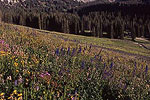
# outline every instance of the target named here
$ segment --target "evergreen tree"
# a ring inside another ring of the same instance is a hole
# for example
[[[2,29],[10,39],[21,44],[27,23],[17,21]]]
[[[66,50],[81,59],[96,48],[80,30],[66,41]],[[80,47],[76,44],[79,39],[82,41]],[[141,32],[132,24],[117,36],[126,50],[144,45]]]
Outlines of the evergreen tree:
[[[2,20],[2,11],[0,9],[0,23]]]
[[[111,27],[110,38],[113,39],[114,37],[114,29],[113,20],[111,23]]]
[[[136,36],[135,31],[135,22],[133,20],[131,23],[131,35],[132,41],[135,41]]]
[[[120,28],[120,32],[121,36],[120,34],[120,39],[124,39],[124,22],[122,20],[121,30]]]

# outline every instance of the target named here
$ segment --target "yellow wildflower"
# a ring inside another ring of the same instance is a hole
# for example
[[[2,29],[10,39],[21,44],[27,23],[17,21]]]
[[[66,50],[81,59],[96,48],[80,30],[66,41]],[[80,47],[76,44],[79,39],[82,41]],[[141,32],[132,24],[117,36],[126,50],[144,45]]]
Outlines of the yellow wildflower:
[[[74,96],[71,96],[71,100],[73,97]]]
[[[20,97],[21,95],[22,97],[22,93],[21,93],[17,95]]]
[[[13,96],[14,94],[13,93],[9,96]]]
[[[5,52],[4,51],[0,51],[1,54],[5,54]]]
[[[0,51],[1,56],[3,56],[7,55],[7,52],[3,51]]]
[[[38,64],[39,62],[37,59],[35,63]]]
[[[4,93],[1,93],[0,96],[4,96]]]
[[[45,91],[43,91],[43,94],[45,94]]]
[[[17,90],[14,90],[13,93],[16,94],[17,94]]]
[[[26,81],[28,82],[29,81],[26,77]]]
[[[14,65],[16,68],[18,65],[18,63],[15,62]]]
[[[23,60],[21,61],[22,65],[24,65],[24,61]]]
[[[19,97],[18,100],[22,100],[22,97]]]
[[[19,71],[20,70],[16,70],[17,74]]]
[[[14,56],[12,56],[12,59],[16,57]]]
[[[51,92],[52,96],[55,92],[53,91]]]
[[[8,97],[8,99],[12,99],[12,97]]]
[[[27,71],[28,74],[30,74],[30,71]]]

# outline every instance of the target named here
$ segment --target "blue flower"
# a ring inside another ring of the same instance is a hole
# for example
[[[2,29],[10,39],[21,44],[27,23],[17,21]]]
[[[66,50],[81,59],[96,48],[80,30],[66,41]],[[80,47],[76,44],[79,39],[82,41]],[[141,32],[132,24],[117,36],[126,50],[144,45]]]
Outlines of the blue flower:
[[[127,88],[127,84],[125,84],[123,88],[123,90],[126,90]]]
[[[18,84],[18,81],[16,79],[15,81],[15,86],[19,85]]]
[[[110,70],[113,66],[113,61],[110,66]]]
[[[135,76],[135,72],[137,68],[137,64],[136,61],[134,65],[133,76]]]
[[[63,52],[63,46],[60,51],[61,51],[62,54]]]
[[[55,52],[56,55],[59,55],[59,48],[57,48]]]
[[[71,57],[72,56],[74,56],[76,49],[74,48],[73,48]]]
[[[81,53],[82,49],[80,45],[78,53]]]
[[[104,70],[106,66],[106,63],[104,63]]]
[[[100,62],[102,60],[102,56],[100,56],[99,59]]]
[[[83,69],[85,66],[85,62],[83,61],[82,60],[81,68]]]
[[[148,66],[146,65],[145,72],[147,75],[148,71]]]
[[[70,52],[70,47],[68,47],[67,54],[71,53]]]
[[[96,56],[95,54],[94,59],[96,59],[97,55]]]

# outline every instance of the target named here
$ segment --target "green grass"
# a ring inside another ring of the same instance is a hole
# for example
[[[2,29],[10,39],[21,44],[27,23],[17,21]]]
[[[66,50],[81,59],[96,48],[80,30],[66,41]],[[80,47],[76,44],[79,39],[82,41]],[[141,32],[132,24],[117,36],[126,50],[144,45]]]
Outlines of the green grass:
[[[150,75],[149,64],[148,60],[138,59],[130,54],[138,54],[135,56],[149,56],[149,51],[139,46],[133,42],[129,40],[119,40],[103,38],[99,38],[80,36],[42,30],[34,29],[22,26],[7,24],[0,24],[0,90],[0,99],[4,100],[9,98],[13,99],[24,100],[74,100],[105,100],[109,98],[113,99],[124,100],[127,98],[134,100],[144,100],[148,99],[150,94],[149,87],[150,86],[149,81]],[[91,44],[100,46],[105,48],[103,49],[95,47],[90,47]],[[117,51],[123,51],[129,54],[124,55],[124,53]],[[67,41],[63,39],[67,39],[74,40],[72,41]],[[74,42],[75,40],[81,43]],[[102,49],[102,51],[99,55],[99,53]]]
[[[146,56],[150,56],[150,50],[148,50],[138,45],[137,42],[134,42],[128,39],[123,40],[115,39],[101,38],[91,37],[83,36],[68,34],[61,33],[55,32],[44,31],[44,32],[48,32],[50,34],[55,34],[59,36],[64,36],[62,37],[66,38],[79,41],[83,43],[91,44],[100,46],[113,49],[116,50],[124,51],[125,52],[135,54]],[[150,43],[150,41],[149,41],[145,43],[145,45],[149,45]]]

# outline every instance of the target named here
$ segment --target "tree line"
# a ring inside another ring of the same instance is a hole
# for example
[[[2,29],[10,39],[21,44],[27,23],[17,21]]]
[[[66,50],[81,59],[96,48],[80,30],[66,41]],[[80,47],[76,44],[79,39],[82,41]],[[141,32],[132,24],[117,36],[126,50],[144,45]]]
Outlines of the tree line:
[[[27,26],[35,28],[47,30],[60,32],[81,35],[99,37],[99,38],[104,37],[119,39],[124,39],[124,35],[131,36],[133,42],[136,37],[143,37],[150,38],[150,15],[147,9],[140,14],[137,10],[137,14],[136,12],[130,13],[133,10],[134,11],[138,6],[133,5],[133,9],[127,9],[130,10],[129,13],[126,12],[128,4],[127,6],[123,5],[122,7],[126,7],[120,9],[114,8],[119,6],[112,6],[113,8],[111,9],[112,11],[105,9],[104,4],[100,10],[96,10],[97,7],[92,9],[92,11],[86,11],[85,8],[80,9],[76,11],[74,10],[71,12],[44,12],[37,12],[37,10],[14,9],[2,8],[1,6],[1,10],[0,17],[4,22],[10,23]],[[139,6],[141,7],[143,6],[143,8],[148,9],[146,5],[141,5]],[[112,10],[112,9],[116,9],[117,10]],[[110,5],[105,5],[107,6],[111,5],[109,4]]]

